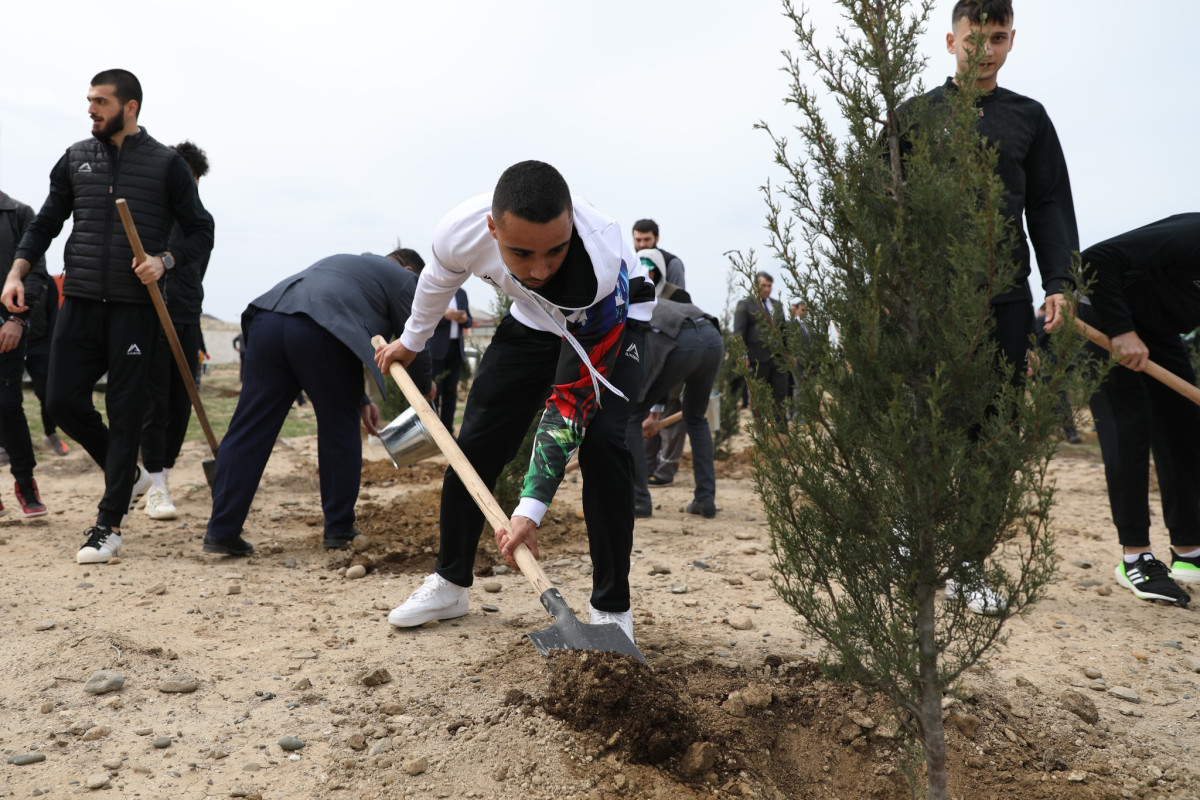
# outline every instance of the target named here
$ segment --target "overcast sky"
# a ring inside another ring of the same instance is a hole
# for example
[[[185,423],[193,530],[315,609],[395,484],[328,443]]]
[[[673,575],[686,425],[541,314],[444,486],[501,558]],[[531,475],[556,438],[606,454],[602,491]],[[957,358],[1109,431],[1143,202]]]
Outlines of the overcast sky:
[[[146,92],[140,123],[164,144],[190,138],[206,149],[213,167],[200,192],[216,221],[216,245],[206,281],[206,311],[222,319],[235,320],[248,302],[286,276],[331,253],[388,252],[398,238],[427,256],[433,224],[450,208],[471,195],[490,190],[504,167],[533,157],[557,165],[573,189],[626,227],[645,215],[660,222],[663,245],[685,260],[688,287],[699,305],[718,315],[725,306],[729,250],[755,248],[767,259],[759,185],[779,177],[766,135],[751,128],[762,118],[783,132],[796,118],[781,102],[788,88],[780,50],[795,49],[789,26],[775,0],[580,3],[551,0],[432,2],[353,0],[321,5],[237,2],[183,4],[130,0],[118,6],[70,1],[6,3],[0,66],[0,189],[38,209],[47,194],[49,169],[69,144],[90,135],[85,98],[91,76],[103,68],[124,67],[138,75]],[[1083,246],[1167,215],[1197,208],[1195,31],[1200,29],[1200,4],[1190,0],[1016,0],[1016,46],[1000,76],[1001,85],[1044,102],[1059,132],[1070,169]],[[926,85],[940,84],[954,66],[943,44],[953,0],[939,0],[925,36]],[[812,0],[813,19],[829,44],[842,20],[832,0]],[[487,309],[490,289],[477,281],[468,285],[473,307]],[[60,272],[65,229],[48,255],[51,273]]]

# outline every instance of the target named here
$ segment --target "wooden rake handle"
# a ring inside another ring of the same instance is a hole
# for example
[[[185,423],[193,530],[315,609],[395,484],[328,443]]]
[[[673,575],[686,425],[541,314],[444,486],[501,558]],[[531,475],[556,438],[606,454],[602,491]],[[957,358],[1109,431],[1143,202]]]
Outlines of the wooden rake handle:
[[[1200,406],[1200,389],[1196,386],[1152,361],[1148,361],[1143,371],[1147,375],[1157,380]],[[1080,319],[1076,318],[1075,322],[1077,329],[1081,332],[1093,343],[1111,353],[1113,349],[1110,338]]]
[[[391,376],[416,412],[424,428],[432,437],[494,530],[509,527],[510,522],[491,492],[478,475],[438,416],[421,393],[403,366],[398,362],[393,362],[389,369]],[[539,596],[554,586],[526,545],[522,542],[513,551],[514,559]],[[374,336],[371,341],[376,350],[388,344],[381,336]]]
[[[151,283],[146,286],[173,353],[177,365],[191,401],[212,453],[215,458],[218,448],[218,444],[206,414],[193,379],[190,362],[184,354],[157,283]],[[115,202],[128,239],[138,263],[146,260],[146,254],[125,199],[119,198]]]

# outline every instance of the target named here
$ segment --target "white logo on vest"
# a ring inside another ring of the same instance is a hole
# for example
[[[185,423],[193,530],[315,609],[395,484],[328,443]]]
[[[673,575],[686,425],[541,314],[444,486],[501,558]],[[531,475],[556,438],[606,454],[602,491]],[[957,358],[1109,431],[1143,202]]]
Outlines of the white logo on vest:
[[[636,363],[640,363],[640,359],[636,344],[631,343],[627,348],[624,354],[628,357],[633,359]]]
[[[127,355],[142,355],[141,351],[136,344],[131,344],[127,351]]]
[[[89,162],[84,162],[77,171],[80,172],[89,172],[87,173],[93,172]]]

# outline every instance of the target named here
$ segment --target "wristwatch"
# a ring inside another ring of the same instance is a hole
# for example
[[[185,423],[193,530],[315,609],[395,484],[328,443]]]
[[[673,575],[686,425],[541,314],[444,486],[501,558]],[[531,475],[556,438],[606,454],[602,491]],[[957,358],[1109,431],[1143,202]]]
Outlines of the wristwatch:
[[[175,266],[175,260],[169,251],[165,251],[159,255],[166,271],[172,270]]]

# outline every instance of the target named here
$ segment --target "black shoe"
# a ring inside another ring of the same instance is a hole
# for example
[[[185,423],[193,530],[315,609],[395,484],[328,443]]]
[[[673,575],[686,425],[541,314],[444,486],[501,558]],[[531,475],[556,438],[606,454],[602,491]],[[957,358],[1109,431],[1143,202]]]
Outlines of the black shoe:
[[[233,556],[248,556],[254,552],[253,546],[239,535],[233,539],[217,540],[205,538],[203,544],[203,552],[212,553]]]
[[[355,538],[364,534],[356,528],[352,527],[349,531],[344,532],[340,534],[326,535],[322,542],[325,549],[340,549],[351,545]]]
[[[648,506],[643,507],[635,505],[633,515],[635,519],[640,518],[650,518],[652,515],[652,507]]]
[[[687,514],[699,515],[705,518],[711,518],[715,517],[717,510],[714,504],[703,505],[695,501],[687,505],[685,510]]]
[[[1186,608],[1190,602],[1190,595],[1172,579],[1167,566],[1153,557],[1151,553],[1142,553],[1136,562],[1130,564],[1122,559],[1114,571],[1117,582],[1125,588],[1130,589],[1137,598],[1147,600],[1159,600]]]
[[[1073,429],[1070,429],[1065,432],[1067,442],[1074,445],[1083,442],[1077,431]]]
[[[673,479],[668,479],[666,480],[660,479],[655,476],[651,475],[647,480],[648,485],[654,487],[659,487],[668,486],[673,483]]]

